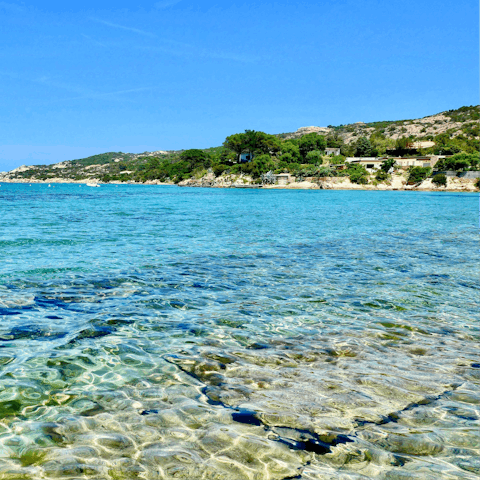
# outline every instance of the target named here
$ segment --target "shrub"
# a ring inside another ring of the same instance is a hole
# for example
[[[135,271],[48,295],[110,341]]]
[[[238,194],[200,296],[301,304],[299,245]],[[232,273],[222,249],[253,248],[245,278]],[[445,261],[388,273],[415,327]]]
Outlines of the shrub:
[[[206,169],[199,167],[192,172],[192,175],[197,179],[199,179],[206,175],[208,172]]]
[[[432,182],[438,186],[446,186],[447,184],[447,178],[445,174],[437,174],[433,177]]]
[[[298,163],[292,163],[288,165],[288,172],[294,174],[295,174],[301,169],[301,165]]]
[[[471,166],[475,167],[479,164],[480,160],[480,154],[478,153],[469,154],[464,152],[456,154],[449,158],[444,159],[445,168],[453,170],[462,170],[467,168]]]
[[[285,152],[279,157],[279,161],[286,164],[295,163],[298,158],[294,157],[290,152]]]
[[[216,177],[220,176],[223,172],[229,168],[228,166],[223,164],[221,164],[213,166],[213,172]]]
[[[372,152],[373,148],[371,142],[365,137],[361,137],[357,142],[355,156],[360,157],[368,157],[372,156]]]
[[[361,172],[352,172],[350,175],[350,181],[353,183],[362,184],[366,184],[368,183],[368,179],[366,175]]]
[[[294,141],[290,140],[289,140],[282,143],[281,148],[282,156],[288,154],[289,154],[289,158],[293,159],[291,160],[286,163],[291,163],[300,160],[300,153],[298,145],[292,142]]]
[[[381,170],[379,170],[376,174],[375,179],[380,182],[384,181],[388,179],[388,175],[385,171]]]
[[[306,154],[306,163],[315,165],[322,164],[323,161],[321,152],[318,150],[312,150]]]
[[[269,154],[263,154],[255,157],[253,161],[248,164],[243,165],[242,169],[248,165],[250,167],[248,170],[243,172],[250,174],[255,178],[259,178],[263,174],[275,168],[275,164]]]
[[[476,188],[480,189],[480,179],[479,177],[475,183]]]
[[[345,163],[345,157],[342,155],[336,155],[338,156],[333,156],[329,158],[329,163],[332,165],[337,165]]]
[[[391,168],[395,168],[397,165],[395,161],[395,159],[391,158],[384,160],[381,165],[381,169],[386,173],[388,173],[389,172]]]
[[[424,180],[429,176],[431,172],[431,168],[427,167],[411,167],[407,181],[407,184],[411,185],[416,183],[420,183]]]
[[[200,166],[209,167],[210,165],[210,160],[209,155],[202,150],[198,149],[191,149],[185,151],[181,153],[180,157],[184,162],[188,162],[190,165],[190,169],[192,170]]]
[[[362,165],[358,164],[348,164],[347,168],[344,173],[349,176],[352,183],[364,184],[368,183],[368,173],[366,169]]]
[[[325,137],[314,132],[301,136],[298,143],[299,149],[300,154],[302,158],[306,159],[307,154],[312,151],[317,150],[324,151],[326,147],[326,142]]]
[[[332,170],[330,167],[324,166],[322,166],[317,169],[316,175],[320,177],[327,177],[332,176]]]

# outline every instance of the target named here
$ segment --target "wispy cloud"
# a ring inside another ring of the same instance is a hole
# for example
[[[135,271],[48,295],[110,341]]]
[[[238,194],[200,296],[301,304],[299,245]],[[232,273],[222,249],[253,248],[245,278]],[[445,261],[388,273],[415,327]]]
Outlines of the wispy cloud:
[[[117,101],[125,101],[125,96],[126,94],[152,90],[157,87],[151,86],[147,86],[128,89],[119,90],[104,92],[95,91],[84,87],[83,86],[66,83],[44,75],[36,78],[26,77],[10,72],[0,71],[0,75],[6,76],[17,80],[26,81],[74,94],[75,96],[65,98],[60,97],[55,99],[49,99],[48,103],[84,99],[111,99]]]
[[[130,89],[117,90],[108,92],[100,92],[87,89],[83,87],[56,81],[51,79],[48,77],[41,77],[33,81],[47,86],[64,90],[78,95],[68,98],[58,99],[62,101],[67,100],[92,99],[100,99],[111,98],[115,100],[123,100],[120,97],[126,94],[150,90],[153,88],[151,87],[142,87]]]
[[[164,9],[175,5],[181,2],[183,0],[165,0],[155,3],[155,8],[160,9]]]
[[[114,28],[120,29],[132,32],[141,35],[153,38],[157,37],[158,36],[150,32],[135,28],[122,25],[110,22],[95,18],[91,18],[92,21]]]
[[[113,28],[121,29],[152,38],[156,39],[155,45],[135,45],[137,46],[128,45],[131,47],[143,50],[155,52],[161,52],[177,56],[189,57],[196,56],[215,59],[227,60],[244,63],[253,63],[259,60],[258,56],[245,55],[228,52],[224,52],[216,50],[203,49],[198,46],[170,39],[161,38],[157,35],[150,32],[102,20],[95,18],[91,18],[91,20]],[[163,2],[158,3],[165,6],[174,5],[182,0],[167,0]],[[84,37],[96,42],[85,34]],[[107,45],[99,43],[99,45],[105,46]]]

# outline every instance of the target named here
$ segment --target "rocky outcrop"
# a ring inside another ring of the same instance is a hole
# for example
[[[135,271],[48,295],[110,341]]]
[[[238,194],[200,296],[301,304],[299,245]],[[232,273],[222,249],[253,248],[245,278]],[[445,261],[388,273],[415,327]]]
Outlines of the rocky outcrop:
[[[328,127],[308,126],[310,127],[301,127],[296,131],[292,133],[286,134],[285,139],[289,139],[298,138],[302,136],[306,135],[310,133],[317,133],[323,135],[327,135],[331,133],[333,133],[334,129]]]
[[[240,186],[249,185],[253,184],[253,179],[249,176],[243,174],[233,175],[222,175],[217,177],[211,172],[200,178],[192,178],[182,181],[177,185],[181,186],[198,187],[213,187],[222,188]]]

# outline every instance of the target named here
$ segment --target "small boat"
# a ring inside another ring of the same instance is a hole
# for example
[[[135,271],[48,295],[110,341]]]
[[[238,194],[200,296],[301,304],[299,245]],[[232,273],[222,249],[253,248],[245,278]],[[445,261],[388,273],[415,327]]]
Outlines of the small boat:
[[[86,184],[86,186],[93,187],[99,187],[101,186],[97,183],[94,183],[90,182]]]
[[[51,187],[50,183],[48,186],[49,187]]]

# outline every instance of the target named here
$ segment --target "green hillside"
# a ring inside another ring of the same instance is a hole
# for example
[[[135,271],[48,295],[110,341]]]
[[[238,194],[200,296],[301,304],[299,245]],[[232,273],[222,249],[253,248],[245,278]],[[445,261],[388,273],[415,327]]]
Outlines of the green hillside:
[[[4,175],[6,181],[19,180],[46,181],[60,178],[66,181],[137,182],[159,181],[178,182],[192,177],[200,178],[210,172],[217,176],[224,174],[243,174],[257,180],[269,170],[275,173],[288,172],[300,177],[318,175],[322,176],[352,174],[361,179],[366,172],[344,172],[345,156],[381,156],[464,155],[458,162],[466,169],[478,168],[476,161],[480,148],[479,133],[480,105],[463,107],[419,119],[375,122],[323,127],[304,127],[294,132],[274,135],[249,130],[228,136],[222,146],[173,152],[157,152],[138,154],[118,152],[109,152],[52,165],[39,165],[17,169]],[[238,155],[244,151],[255,155],[254,160],[248,163],[237,163]],[[333,157],[326,156],[325,148],[340,148],[340,155]],[[427,147],[417,142],[430,142]],[[348,166],[347,170],[355,167]],[[465,165],[465,158],[469,159]]]

